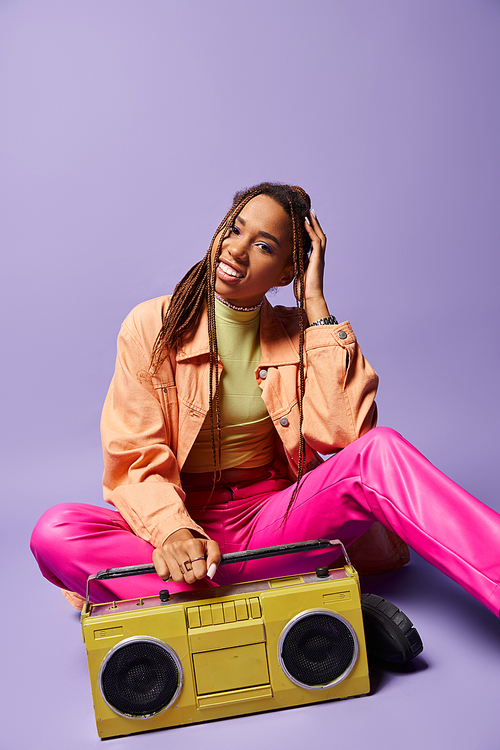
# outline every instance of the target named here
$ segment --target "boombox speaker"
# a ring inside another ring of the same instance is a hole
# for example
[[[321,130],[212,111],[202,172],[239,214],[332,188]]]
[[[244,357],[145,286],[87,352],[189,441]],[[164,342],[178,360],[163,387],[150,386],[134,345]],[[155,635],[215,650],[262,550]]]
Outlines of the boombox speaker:
[[[368,668],[357,572],[351,566],[344,547],[338,540],[316,540],[224,555],[221,565],[341,545],[347,564],[339,569],[318,568],[313,573],[168,595],[168,590],[161,591],[158,596],[93,605],[88,602],[90,581],[154,572],[153,565],[108,569],[90,577],[87,586],[87,601],[82,614],[83,639],[86,646],[98,735],[105,738],[366,694],[369,690]]]

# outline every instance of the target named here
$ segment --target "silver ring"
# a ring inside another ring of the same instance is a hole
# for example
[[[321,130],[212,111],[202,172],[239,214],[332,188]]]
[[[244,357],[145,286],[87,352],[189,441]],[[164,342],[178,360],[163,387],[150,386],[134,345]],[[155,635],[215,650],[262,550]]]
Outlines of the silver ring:
[[[192,569],[192,567],[188,567],[188,565],[193,561],[189,560],[187,560],[183,562],[184,567],[186,571],[186,572],[190,572]]]
[[[191,560],[191,563],[196,562],[194,561],[204,560],[206,559],[205,556],[200,556],[202,557],[198,557]]]

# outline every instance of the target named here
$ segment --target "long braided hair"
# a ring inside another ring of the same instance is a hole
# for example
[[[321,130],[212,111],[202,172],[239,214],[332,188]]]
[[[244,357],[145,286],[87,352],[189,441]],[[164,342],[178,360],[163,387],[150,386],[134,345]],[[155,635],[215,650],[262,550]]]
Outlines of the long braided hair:
[[[285,514],[285,520],[296,497],[305,468],[305,441],[302,433],[303,415],[303,401],[305,386],[304,363],[304,331],[306,319],[304,305],[304,276],[312,243],[304,225],[304,219],[309,216],[311,200],[301,187],[265,182],[236,193],[231,207],[215,232],[205,257],[189,270],[175,288],[161,328],[154,344],[151,362],[152,371],[156,372],[172,350],[181,346],[182,337],[195,327],[205,304],[207,308],[210,358],[209,381],[209,408],[214,470],[213,486],[220,474],[221,460],[221,423],[219,389],[218,351],[215,316],[215,293],[216,270],[223,242],[227,237],[236,218],[246,204],[258,195],[267,195],[276,201],[290,217],[291,221],[293,250],[294,284],[299,323],[299,450],[296,485]]]

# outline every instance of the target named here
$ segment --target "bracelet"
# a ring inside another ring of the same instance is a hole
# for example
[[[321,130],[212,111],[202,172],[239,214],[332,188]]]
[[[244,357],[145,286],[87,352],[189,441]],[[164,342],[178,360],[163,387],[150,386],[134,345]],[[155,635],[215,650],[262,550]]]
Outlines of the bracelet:
[[[310,326],[326,325],[338,325],[338,322],[335,316],[331,315],[330,316],[319,319],[311,323],[310,322]]]

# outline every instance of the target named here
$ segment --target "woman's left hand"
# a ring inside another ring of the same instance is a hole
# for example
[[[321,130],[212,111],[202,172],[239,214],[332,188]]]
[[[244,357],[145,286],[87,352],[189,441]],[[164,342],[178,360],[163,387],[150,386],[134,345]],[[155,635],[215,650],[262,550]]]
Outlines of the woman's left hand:
[[[305,223],[306,229],[311,239],[312,245],[312,250],[309,261],[309,264],[305,274],[304,304],[309,323],[324,317],[329,317],[329,311],[323,293],[323,289],[326,243],[327,239],[313,209],[310,214],[310,223],[306,218]]]

